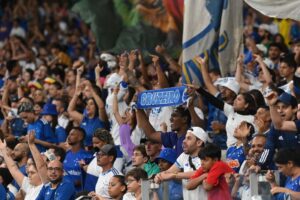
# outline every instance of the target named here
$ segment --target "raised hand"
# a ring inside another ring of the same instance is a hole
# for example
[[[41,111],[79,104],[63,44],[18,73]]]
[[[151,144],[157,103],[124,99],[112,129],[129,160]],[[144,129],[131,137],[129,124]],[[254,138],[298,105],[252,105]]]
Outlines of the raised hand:
[[[97,64],[97,66],[95,68],[95,73],[98,74],[99,74],[103,71],[104,67],[102,66],[99,65],[101,64]]]
[[[28,144],[34,144],[35,140],[35,131],[34,130],[30,130],[28,134]]]
[[[159,54],[164,54],[166,49],[165,48],[163,45],[158,45],[155,47],[155,51]]]
[[[6,146],[6,141],[5,140],[1,140],[0,138],[0,150],[6,150],[7,144]]]

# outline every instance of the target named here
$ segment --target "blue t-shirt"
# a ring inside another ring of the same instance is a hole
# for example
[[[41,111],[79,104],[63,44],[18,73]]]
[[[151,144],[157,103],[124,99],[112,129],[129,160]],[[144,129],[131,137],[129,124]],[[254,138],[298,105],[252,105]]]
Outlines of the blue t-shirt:
[[[226,161],[229,166],[230,167],[236,172],[238,173],[241,165],[246,158],[244,152],[243,145],[239,146],[233,145],[235,146],[230,146],[227,151],[226,156]]]
[[[173,197],[171,198],[169,199],[176,200],[183,200],[183,195],[182,182],[180,181],[174,180],[170,180],[169,182],[168,180],[169,192],[169,197]],[[157,192],[159,197],[159,199],[163,199],[163,188],[161,183],[160,185]]]
[[[57,142],[54,131],[53,131],[51,126],[46,120],[42,119],[39,119],[34,122],[28,125],[27,131],[34,130],[35,132],[35,138],[37,139],[51,143],[57,143]],[[47,149],[43,146],[38,144],[36,145],[40,152],[45,152],[46,150]]]
[[[227,120],[227,118],[223,111],[217,108],[210,103],[208,103],[208,110],[209,110],[208,114],[207,127],[207,131],[212,131],[211,124],[212,121],[217,121],[223,124],[226,124]],[[227,143],[226,145],[227,139],[226,129],[217,133],[213,133],[213,134],[209,136],[212,137],[213,143],[217,145],[222,149],[226,150],[227,148]],[[220,92],[217,96],[218,99],[221,99],[221,94]]]
[[[300,192],[300,176],[295,179],[293,181],[291,177],[287,177],[286,183],[285,184],[285,188],[289,189],[293,191]],[[291,199],[288,194],[282,193],[280,193],[276,195],[275,194],[276,200],[284,200]]]
[[[48,183],[43,186],[36,200],[71,200],[75,199],[75,189],[73,184],[71,184],[68,180],[64,180],[56,187],[58,188],[52,189],[51,187],[51,183]]]
[[[0,183],[0,195],[1,199],[6,200],[7,199],[6,196],[7,196],[6,191],[3,185]]]
[[[14,118],[13,118],[10,123],[11,130],[13,135],[16,136],[21,136],[26,135],[27,131],[27,128],[22,119],[18,117]]]
[[[183,141],[185,138],[185,134],[181,136],[178,139],[178,135],[174,132],[164,132],[166,133],[161,133],[161,140],[164,147],[166,147],[170,148],[175,149],[177,153],[177,157],[183,152],[183,148],[182,145]]]
[[[81,168],[79,164],[80,159],[81,160],[84,160],[87,164],[92,160],[93,156],[90,152],[88,152],[83,149],[82,149],[75,153],[71,152],[73,151],[68,151],[64,160],[63,165],[65,173],[65,179],[66,179],[75,184],[76,182],[80,182],[82,184],[79,186],[75,186],[76,191],[80,191],[83,189],[84,177],[84,172]]]
[[[84,111],[83,120],[81,122],[80,127],[84,129],[86,133],[84,144],[86,146],[92,146],[92,141],[93,133],[94,133],[96,129],[101,128],[105,128],[105,124],[104,122],[100,120],[98,116],[96,116],[93,118],[88,118],[87,114]]]
[[[66,131],[63,127],[59,126],[56,126],[55,131],[55,132],[57,143],[64,143],[66,141],[67,137]]]

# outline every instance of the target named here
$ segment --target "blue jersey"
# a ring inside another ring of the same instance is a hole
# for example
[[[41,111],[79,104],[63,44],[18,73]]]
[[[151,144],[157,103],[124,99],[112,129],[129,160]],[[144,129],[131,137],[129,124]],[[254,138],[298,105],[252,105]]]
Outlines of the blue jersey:
[[[208,136],[212,137],[213,143],[219,146],[221,149],[226,150],[227,148],[227,143],[226,145],[227,137],[226,130],[221,131],[218,133],[216,133],[212,132],[212,130],[211,125],[212,121],[217,121],[225,125],[227,121],[227,118],[223,111],[217,108],[210,103],[208,103],[208,117],[206,127],[207,127],[206,131],[210,131],[214,134]],[[221,94],[220,92],[217,96],[218,99],[221,99]]]
[[[94,133],[96,129],[101,128],[105,128],[105,124],[104,122],[100,120],[98,116],[96,116],[93,118],[88,118],[87,114],[84,111],[83,120],[81,122],[80,127],[84,129],[86,133],[84,144],[86,146],[92,146],[92,141],[93,133]]]
[[[56,126],[55,130],[55,134],[57,142],[58,143],[62,143],[66,142],[67,137],[66,130],[62,127],[60,126]]]
[[[266,162],[271,163],[276,149],[278,149],[290,147],[300,147],[300,120],[296,120],[295,123],[296,128],[297,126],[297,131],[288,131],[276,130],[272,124],[270,130],[267,134],[267,141],[265,147],[265,149],[259,161],[260,166],[265,165]]]
[[[177,153],[177,158],[183,151],[182,145],[184,138],[185,140],[185,135],[183,135],[179,137],[178,136],[175,132],[167,132],[165,133],[161,133],[161,140],[164,147],[166,147],[170,148],[175,149]]]
[[[234,171],[238,173],[241,165],[246,158],[245,154],[244,153],[243,145],[238,146],[234,145],[235,146],[230,146],[227,151],[226,156],[226,161],[229,167],[231,167]]]
[[[173,197],[169,199],[176,200],[183,200],[183,196],[182,183],[181,181],[174,180],[170,180],[168,181],[169,193],[169,197]],[[161,183],[157,191],[159,198],[159,199],[163,199],[163,188]]]
[[[75,189],[73,184],[66,180],[64,180],[54,189],[51,188],[51,183],[48,183],[43,186],[36,200],[74,200],[75,198]]]
[[[42,119],[39,119],[34,122],[28,125],[27,131],[34,130],[35,132],[35,138],[37,139],[51,143],[57,143],[57,142],[54,131],[53,131],[51,126],[46,120]],[[45,152],[46,150],[47,149],[43,146],[38,144],[36,145],[40,152]]]
[[[88,152],[83,149],[82,149],[75,153],[71,152],[73,151],[68,151],[66,154],[65,161],[64,159],[63,165],[65,173],[65,178],[71,182],[76,183],[80,183],[80,185],[75,186],[76,191],[80,191],[83,189],[83,185],[84,181],[83,180],[84,172],[81,168],[78,161],[83,160],[87,163],[89,163],[93,157],[93,155],[89,152]]]
[[[26,135],[27,129],[27,128],[24,122],[21,118],[17,117],[15,118],[13,118],[10,123],[11,130],[13,135],[16,136],[21,136]]]
[[[287,177],[286,183],[285,184],[285,188],[289,189],[296,192],[300,192],[300,176],[295,179],[293,181],[291,177]],[[275,194],[276,200],[284,200],[291,199],[291,198],[288,194],[282,193],[280,193],[276,195]]]

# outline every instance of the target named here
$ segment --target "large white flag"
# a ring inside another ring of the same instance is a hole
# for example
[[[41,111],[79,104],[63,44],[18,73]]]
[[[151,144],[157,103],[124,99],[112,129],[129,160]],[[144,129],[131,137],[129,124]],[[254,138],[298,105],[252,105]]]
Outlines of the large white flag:
[[[225,75],[234,71],[236,67],[236,60],[241,50],[243,25],[242,18],[242,10],[243,0],[184,0],[184,17],[183,40],[183,83],[190,83],[194,81],[201,84],[202,78],[200,71],[200,67],[195,61],[194,57],[201,55],[201,56],[208,55],[209,57],[209,68],[219,68],[222,74]]]
[[[300,0],[245,0],[245,2],[258,11],[265,15],[272,17],[280,18],[284,18],[284,19],[288,18],[296,20],[300,20]]]

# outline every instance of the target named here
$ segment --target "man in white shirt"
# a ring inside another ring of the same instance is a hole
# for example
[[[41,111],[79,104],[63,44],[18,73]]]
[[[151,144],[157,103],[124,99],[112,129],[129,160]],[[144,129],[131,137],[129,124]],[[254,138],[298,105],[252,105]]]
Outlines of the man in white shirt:
[[[185,138],[183,142],[183,152],[177,159],[173,166],[166,171],[159,173],[155,178],[155,182],[160,182],[172,179],[182,179],[183,189],[183,196],[185,200],[200,199],[207,199],[207,194],[205,190],[200,186],[193,190],[188,190],[184,187],[187,183],[189,178],[193,175],[194,171],[201,166],[201,161],[198,155],[202,148],[208,140],[208,136],[206,132],[202,128],[198,127],[191,127],[187,132]]]
[[[99,175],[99,176],[95,189],[95,193],[100,196],[106,199],[111,199],[111,198],[108,192],[109,181],[112,176],[121,174],[118,170],[113,167],[114,161],[116,160],[117,154],[116,148],[113,145],[109,144],[105,144],[100,150],[97,154],[97,163],[101,168],[102,166],[102,171]]]

